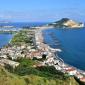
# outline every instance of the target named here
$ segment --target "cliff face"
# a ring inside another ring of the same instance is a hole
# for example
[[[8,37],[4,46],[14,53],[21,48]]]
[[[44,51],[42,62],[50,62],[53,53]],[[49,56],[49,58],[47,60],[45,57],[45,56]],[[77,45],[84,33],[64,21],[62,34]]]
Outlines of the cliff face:
[[[48,24],[55,27],[62,27],[75,28],[79,28],[84,27],[84,24],[82,23],[78,23],[74,21],[67,18],[64,18],[51,24]]]

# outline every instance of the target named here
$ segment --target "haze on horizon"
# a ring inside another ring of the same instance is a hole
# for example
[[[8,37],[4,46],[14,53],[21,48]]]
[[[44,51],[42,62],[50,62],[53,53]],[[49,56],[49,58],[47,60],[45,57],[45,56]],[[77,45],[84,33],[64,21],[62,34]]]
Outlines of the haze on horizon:
[[[85,0],[0,0],[0,21],[5,20],[17,22],[50,22],[55,21],[64,17],[70,18],[75,20],[84,22],[85,20],[84,21],[85,13]]]

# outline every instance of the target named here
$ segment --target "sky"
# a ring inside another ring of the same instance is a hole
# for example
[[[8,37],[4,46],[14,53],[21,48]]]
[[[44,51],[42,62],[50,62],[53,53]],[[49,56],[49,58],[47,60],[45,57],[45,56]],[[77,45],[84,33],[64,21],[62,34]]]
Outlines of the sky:
[[[76,20],[76,21],[85,22],[85,18],[84,20],[85,14],[85,0],[0,0],[0,19],[1,21],[8,20],[6,21],[21,22],[51,22],[56,21],[62,18],[68,18]]]

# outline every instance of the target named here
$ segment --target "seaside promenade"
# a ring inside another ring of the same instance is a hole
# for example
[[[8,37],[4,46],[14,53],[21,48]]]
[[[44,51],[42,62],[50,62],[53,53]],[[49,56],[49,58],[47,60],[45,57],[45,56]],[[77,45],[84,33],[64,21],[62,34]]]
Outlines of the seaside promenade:
[[[59,58],[57,54],[57,52],[61,52],[61,49],[54,49],[50,47],[50,46],[44,43],[44,40],[42,31],[47,29],[51,29],[53,27],[44,26],[42,27],[36,27],[35,33],[35,37],[36,45],[37,49],[41,50],[47,55],[47,59],[43,62],[43,64],[51,66],[53,66],[57,69],[56,70],[62,71],[61,72],[66,73],[70,76],[73,76],[82,82],[85,82],[85,71],[83,71],[74,67],[67,64],[62,60],[64,59]]]

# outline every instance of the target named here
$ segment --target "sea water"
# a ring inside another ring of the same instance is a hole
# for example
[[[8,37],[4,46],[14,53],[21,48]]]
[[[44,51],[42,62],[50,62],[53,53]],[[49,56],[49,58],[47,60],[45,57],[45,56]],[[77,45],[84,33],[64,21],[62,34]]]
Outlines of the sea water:
[[[55,48],[59,48],[63,51],[59,53],[58,52],[58,56],[64,60],[65,62],[66,63],[67,63],[80,69],[85,70],[85,28],[81,29],[82,28],[78,29],[59,29],[53,28],[55,29],[51,28],[53,29],[48,29],[44,31],[43,30],[44,35],[44,39],[45,43],[46,43],[52,47]]]

